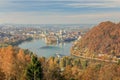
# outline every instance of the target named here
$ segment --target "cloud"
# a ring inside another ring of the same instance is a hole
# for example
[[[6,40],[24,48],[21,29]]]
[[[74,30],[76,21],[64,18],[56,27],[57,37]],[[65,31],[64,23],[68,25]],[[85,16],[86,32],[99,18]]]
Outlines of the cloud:
[[[120,21],[119,15],[120,13],[120,0],[84,0],[38,0],[40,1],[36,0],[0,0],[0,22],[3,23],[33,23],[42,24],[67,24],[72,23],[70,24],[88,23],[95,23],[107,20],[115,21]]]
[[[45,14],[47,13],[31,12],[32,13],[26,12],[14,12],[16,13],[11,13],[1,14],[0,12],[0,22],[3,23],[19,23],[30,24],[28,23],[35,24],[79,24],[94,23],[99,23],[97,22],[112,20],[110,21],[116,22],[120,21],[120,18],[118,17],[120,13],[120,12],[106,13],[101,13],[97,14],[99,13],[95,14],[97,13],[87,14],[80,14],[64,15],[58,14],[48,13],[50,15]],[[43,15],[44,14],[46,15]]]
[[[67,6],[75,7],[76,8],[89,7],[100,7],[104,5],[100,3],[83,3],[85,4],[81,3],[70,3],[72,4],[67,4]]]
[[[88,0],[84,1],[80,0],[81,1],[73,2],[75,3],[66,4],[66,6],[77,8],[88,7],[101,8],[111,8],[120,7],[120,1],[118,0],[100,0],[102,1],[94,0]]]
[[[56,12],[56,10],[59,11],[63,12],[67,12],[67,10],[69,14],[69,10],[71,13],[73,9],[73,12],[75,9],[77,13],[78,12],[80,11],[80,8],[84,8],[83,9],[87,7],[90,11],[90,9],[98,8],[96,9],[101,8],[120,8],[120,1],[118,0],[100,0],[102,1],[98,0],[38,0],[40,1],[36,0],[1,0],[0,3],[0,12],[6,11],[7,12],[13,11],[15,12],[19,11],[17,12],[22,11],[44,11],[42,12],[47,11]]]

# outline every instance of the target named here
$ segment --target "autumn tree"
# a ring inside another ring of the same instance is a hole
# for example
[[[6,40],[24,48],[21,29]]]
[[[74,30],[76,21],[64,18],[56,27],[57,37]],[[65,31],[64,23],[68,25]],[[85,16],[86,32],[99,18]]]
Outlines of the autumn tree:
[[[84,71],[82,76],[82,80],[98,80],[99,73],[101,66],[100,64],[90,64]]]
[[[44,71],[44,79],[43,80],[65,80],[63,75],[61,75],[61,69],[60,68],[56,66],[54,68],[49,68],[49,66],[46,66],[44,67],[45,71]],[[46,69],[45,69],[46,68]]]
[[[2,70],[1,68],[0,71],[0,80],[5,80],[5,75],[3,71]]]
[[[4,53],[2,59],[2,63],[1,68],[5,74],[6,76],[6,78],[10,79],[14,79],[12,80],[16,79],[16,75],[15,77],[16,73],[16,70],[15,72],[16,68],[16,59],[13,47],[11,46],[7,46],[9,47],[6,47],[3,53]]]
[[[19,50],[16,57],[17,58],[16,62],[16,66],[17,70],[16,69],[17,73],[16,72],[17,79],[18,79],[22,78],[24,71],[26,67],[29,62],[27,61],[25,56],[26,56],[23,49],[19,49]]]
[[[120,73],[118,72],[119,70],[117,70],[118,66],[116,64],[106,64],[100,69],[100,73],[98,78],[99,80],[119,80],[120,79],[120,77],[119,77],[119,79],[115,79],[116,77]],[[119,76],[120,76],[120,75]]]

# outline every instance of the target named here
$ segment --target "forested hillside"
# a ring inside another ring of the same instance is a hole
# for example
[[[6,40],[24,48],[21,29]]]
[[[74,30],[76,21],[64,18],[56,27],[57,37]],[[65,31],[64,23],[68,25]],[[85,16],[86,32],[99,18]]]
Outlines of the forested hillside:
[[[116,23],[118,24],[108,21],[107,22],[103,22],[94,27],[88,32],[78,41],[74,45],[72,48],[71,53],[74,54],[79,54],[84,55],[84,54],[88,55],[92,55],[92,54],[96,55],[101,54],[106,54],[115,56],[119,56],[120,54],[120,23]]]
[[[90,60],[73,57],[67,56],[61,57],[63,58],[53,57],[48,58],[42,57],[36,57],[38,56],[32,53],[27,50],[24,50],[16,47],[8,46],[9,47],[4,47],[0,48],[0,80],[119,80],[120,78],[120,73],[119,75],[120,69],[120,62],[116,63],[108,63],[96,61],[92,61]]]

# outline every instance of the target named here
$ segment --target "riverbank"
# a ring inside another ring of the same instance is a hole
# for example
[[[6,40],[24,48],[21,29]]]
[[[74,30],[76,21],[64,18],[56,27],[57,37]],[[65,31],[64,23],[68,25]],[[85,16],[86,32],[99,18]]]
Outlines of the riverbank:
[[[29,37],[23,40],[22,39],[14,42],[8,42],[0,44],[0,47],[5,47],[9,45],[16,46],[17,46],[22,43],[26,41],[32,41],[34,39],[31,37]]]

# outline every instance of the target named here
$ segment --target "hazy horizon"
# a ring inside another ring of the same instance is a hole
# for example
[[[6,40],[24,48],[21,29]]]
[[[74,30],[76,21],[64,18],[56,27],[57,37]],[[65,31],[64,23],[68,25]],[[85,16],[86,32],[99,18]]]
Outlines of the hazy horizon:
[[[119,16],[120,12],[120,1],[118,0],[105,0],[101,1],[97,0],[38,0],[40,1],[36,0],[1,0],[0,3],[0,24],[6,23],[19,24],[97,24],[101,22],[106,21],[119,22],[120,20]]]

